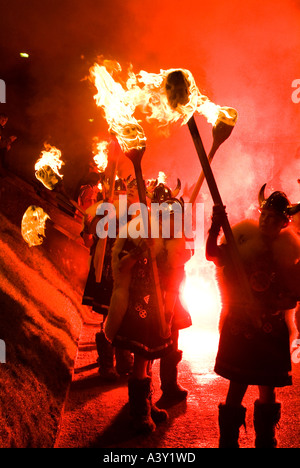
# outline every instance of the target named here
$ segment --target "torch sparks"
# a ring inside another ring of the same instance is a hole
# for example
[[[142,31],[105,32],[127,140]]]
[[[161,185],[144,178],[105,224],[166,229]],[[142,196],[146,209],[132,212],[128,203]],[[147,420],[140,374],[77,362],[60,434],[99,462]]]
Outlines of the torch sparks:
[[[21,232],[22,236],[27,243],[30,247],[37,246],[42,244],[45,236],[45,226],[47,219],[50,219],[49,215],[40,207],[35,206],[31,204],[26,211],[23,216],[21,226]]]
[[[64,163],[61,159],[61,151],[55,147],[48,144],[44,143],[45,150],[41,152],[40,159],[36,162],[35,167],[35,175],[38,180],[48,189],[53,190],[55,186],[63,176],[59,172],[59,171]]]

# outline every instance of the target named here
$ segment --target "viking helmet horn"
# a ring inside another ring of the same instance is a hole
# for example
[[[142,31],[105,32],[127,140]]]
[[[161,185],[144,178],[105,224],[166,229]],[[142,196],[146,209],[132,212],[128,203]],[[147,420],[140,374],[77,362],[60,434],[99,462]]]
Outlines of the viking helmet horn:
[[[155,187],[156,187],[158,183],[158,179],[154,179],[156,180],[151,181],[149,185],[148,185],[146,189],[146,193],[147,197],[151,199],[152,201],[155,197],[154,193]]]
[[[258,199],[260,207],[264,206],[263,205],[266,201],[265,193],[265,189],[267,184],[264,184],[261,188],[259,192]]]
[[[176,197],[180,191],[181,189],[181,183],[180,179],[177,179],[177,185],[176,187],[171,193],[172,198],[176,198]]]
[[[300,203],[297,204],[293,205],[292,205],[287,208],[287,213],[288,211],[289,216],[293,216],[297,214],[299,211],[300,213]]]

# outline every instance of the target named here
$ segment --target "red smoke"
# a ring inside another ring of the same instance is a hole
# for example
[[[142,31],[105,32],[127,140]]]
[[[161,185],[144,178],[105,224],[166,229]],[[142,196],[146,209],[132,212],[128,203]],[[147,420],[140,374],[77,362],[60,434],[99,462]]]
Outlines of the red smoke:
[[[25,158],[22,140],[18,141],[18,151],[14,161],[31,166],[40,150],[41,145],[50,135],[52,144],[61,148],[66,161],[65,180],[72,189],[78,177],[78,167],[82,167],[91,155],[92,137],[99,133],[105,139],[107,127],[93,100],[94,91],[88,81],[82,81],[98,54],[118,61],[125,67],[132,62],[135,73],[144,68],[148,73],[175,67],[190,69],[200,90],[217,104],[235,107],[239,113],[238,123],[231,136],[218,151],[213,166],[224,202],[233,221],[250,214],[260,186],[267,181],[269,189],[281,189],[287,192],[293,203],[300,198],[297,180],[300,176],[299,147],[300,104],[292,102],[292,82],[300,77],[299,38],[300,11],[299,2],[291,0],[266,1],[252,0],[241,2],[237,0],[204,2],[193,0],[185,4],[178,0],[167,1],[139,0],[102,2],[91,0],[74,2],[70,0],[47,2],[33,0],[29,3],[16,0],[12,0],[2,6],[5,23],[1,29],[1,41],[10,51],[3,63],[10,71],[11,75],[17,53],[24,50],[30,53],[28,72],[31,93],[21,125],[27,137],[31,137],[30,150]],[[145,125],[148,142],[143,161],[145,177],[155,177],[160,169],[169,175],[169,182],[172,187],[180,176],[183,186],[191,186],[197,179],[200,167],[187,127],[173,127],[168,138],[158,133],[155,128]],[[196,119],[208,152],[211,144],[211,127],[200,117]],[[206,203],[206,211],[210,214],[210,195],[204,186],[202,198]],[[133,169],[125,159],[122,169],[125,175]],[[16,118],[17,108],[11,110],[11,121]],[[8,98],[10,94],[10,82],[7,82]],[[90,117],[94,117],[94,123],[87,122]]]

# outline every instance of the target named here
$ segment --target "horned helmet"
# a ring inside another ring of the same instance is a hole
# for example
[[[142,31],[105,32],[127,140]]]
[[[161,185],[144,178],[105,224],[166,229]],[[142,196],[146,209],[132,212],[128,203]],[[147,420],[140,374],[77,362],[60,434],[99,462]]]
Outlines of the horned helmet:
[[[258,200],[259,200],[260,209],[272,209],[280,215],[288,222],[291,218],[291,217],[300,212],[300,203],[295,204],[291,204],[285,193],[280,191],[276,191],[271,194],[267,199],[265,196],[265,189],[267,184],[264,184],[261,188],[259,192]]]
[[[175,212],[177,208],[178,209],[182,209],[184,205],[184,201],[182,197],[176,198],[179,193],[181,189],[181,183],[180,179],[177,179],[177,183],[176,187],[172,190],[166,185],[162,183],[157,184],[157,180],[151,183],[147,190],[147,196],[151,199],[151,203],[164,204],[165,209],[171,214]]]
[[[180,179],[177,179],[177,183],[176,187],[172,190],[165,184],[160,182],[157,186],[157,180],[151,183],[147,189],[147,194],[148,198],[150,198],[152,203],[159,203],[159,204],[173,200],[179,201],[176,197],[179,193],[181,189],[181,183]]]

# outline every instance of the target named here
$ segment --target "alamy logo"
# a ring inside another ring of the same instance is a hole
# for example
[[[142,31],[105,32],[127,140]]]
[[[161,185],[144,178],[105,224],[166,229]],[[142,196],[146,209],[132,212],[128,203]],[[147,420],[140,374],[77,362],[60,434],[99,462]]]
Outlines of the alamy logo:
[[[6,85],[4,80],[0,79],[0,103],[6,103]]]
[[[189,203],[185,203],[183,208],[178,202],[171,205],[167,203],[151,203],[151,214],[148,218],[148,206],[138,203],[133,203],[127,209],[127,196],[123,195],[119,197],[118,211],[112,203],[100,203],[97,209],[97,215],[102,217],[97,224],[96,231],[99,238],[104,238],[108,237],[113,238],[117,238],[117,223],[119,228],[119,237],[124,238],[129,237],[135,239],[140,237],[145,238],[170,238],[170,236],[176,238],[185,238],[189,247],[196,249],[202,248],[204,240],[204,203],[198,203],[194,206]],[[128,223],[128,217],[132,218]]]
[[[0,339],[0,363],[6,363],[6,346],[4,341]]]
[[[292,344],[292,348],[296,348],[292,353],[292,361],[294,364],[298,364],[300,361],[300,339],[295,339]]]
[[[293,103],[297,104],[300,103],[300,79],[295,79],[292,83],[292,88],[296,88],[294,92],[292,94],[291,98]]]

